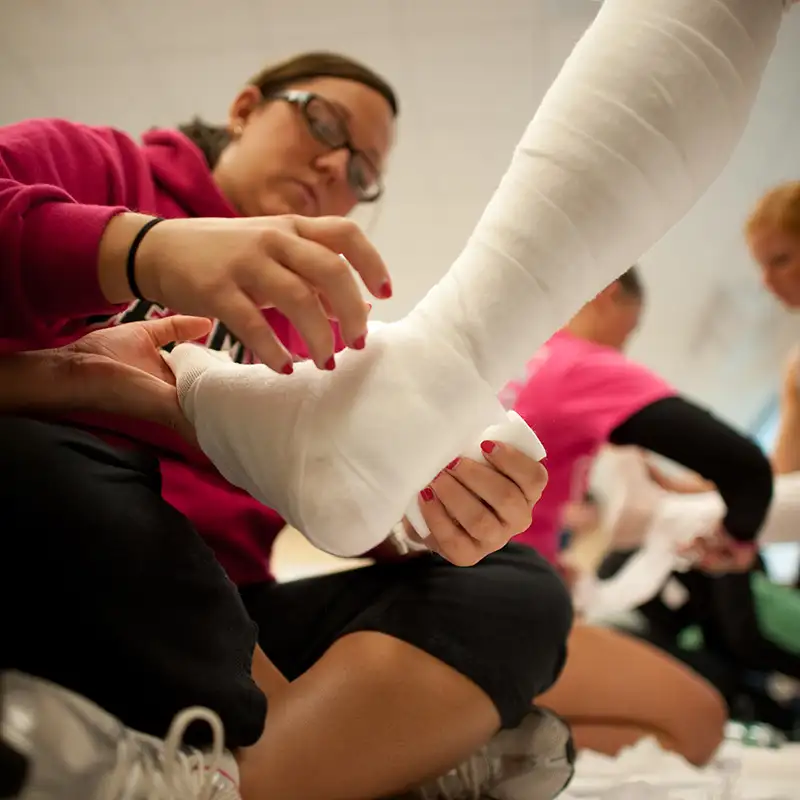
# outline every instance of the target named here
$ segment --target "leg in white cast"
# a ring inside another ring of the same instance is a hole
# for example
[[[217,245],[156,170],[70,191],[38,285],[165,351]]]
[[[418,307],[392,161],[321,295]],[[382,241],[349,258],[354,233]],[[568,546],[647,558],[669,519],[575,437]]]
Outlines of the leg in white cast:
[[[176,373],[181,406],[196,428],[200,446],[227,479],[273,509],[319,548],[340,556],[360,555],[378,545],[407,510],[417,531],[423,536],[428,532],[415,503],[418,491],[450,460],[470,448],[468,455],[480,458],[476,445],[486,425],[500,425],[486,434],[508,442],[540,460],[545,454],[537,438],[515,413],[508,417],[489,387],[479,381],[471,391],[472,366],[455,351],[445,354],[441,364],[425,360],[431,344],[402,322],[373,329],[366,350],[342,352],[335,373],[319,371],[311,362],[298,364],[292,378],[281,377],[262,365],[239,366],[195,345],[181,345],[165,358]],[[416,384],[422,377],[429,393],[421,393]]]
[[[202,448],[227,478],[275,508],[319,546],[346,556],[377,546],[414,496],[447,461],[478,440],[484,429],[505,419],[494,393],[520,369],[532,352],[585,302],[649,248],[682,217],[721,171],[742,133],[779,28],[783,0],[606,0],[598,18],[570,57],[522,139],[510,167],[465,250],[442,281],[404,321],[377,330],[365,351],[345,353],[335,374],[323,374],[302,366],[291,379],[269,375],[265,368],[220,364],[183,345],[168,358],[177,375],[184,409],[196,427]]]
[[[570,56],[521,139],[508,170],[460,258],[411,316],[467,354],[482,378],[499,391],[541,345],[588,301],[652,247],[690,210],[725,167],[744,130],[765,67],[774,48],[783,10],[780,0],[605,0],[595,21]]]

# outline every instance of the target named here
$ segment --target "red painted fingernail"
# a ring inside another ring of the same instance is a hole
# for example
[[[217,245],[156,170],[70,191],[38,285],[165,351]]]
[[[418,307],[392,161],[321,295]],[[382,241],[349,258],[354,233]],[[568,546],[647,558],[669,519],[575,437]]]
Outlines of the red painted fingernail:
[[[336,363],[335,358],[336,357],[332,356],[325,362],[324,369],[328,371],[333,371],[336,367]]]
[[[286,375],[290,375],[294,372],[293,362],[287,362],[281,369],[282,374]]]
[[[494,451],[497,446],[495,442],[489,441],[483,441],[481,444],[481,449],[485,454],[490,454]]]
[[[427,487],[421,491],[420,494],[421,497],[424,502],[431,502],[434,498],[434,491],[429,487]]]
[[[356,339],[352,344],[352,349],[359,350],[364,349],[366,341],[366,333]]]
[[[377,297],[384,299],[389,299],[392,295],[392,286],[390,281],[386,280],[379,288]]]
[[[453,470],[457,467],[461,460],[461,458],[457,457],[448,464],[447,467],[448,470]]]

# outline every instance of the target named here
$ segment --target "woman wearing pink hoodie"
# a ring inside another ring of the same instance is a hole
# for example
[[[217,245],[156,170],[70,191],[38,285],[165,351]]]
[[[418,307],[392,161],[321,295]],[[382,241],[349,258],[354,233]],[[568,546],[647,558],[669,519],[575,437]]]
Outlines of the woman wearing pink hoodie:
[[[311,53],[262,72],[237,96],[224,129],[196,121],[178,130],[150,130],[139,145],[122,132],[56,120],[30,121],[0,129],[0,352],[7,354],[0,364],[0,443],[2,527],[14,580],[3,582],[3,607],[16,606],[9,667],[48,679],[92,699],[132,729],[163,738],[174,715],[184,706],[208,706],[224,721],[228,749],[239,751],[242,795],[272,798],[375,797],[413,785],[470,757],[501,727],[513,729],[492,746],[524,760],[523,792],[550,780],[555,794],[571,775],[567,728],[530,702],[553,683],[561,667],[571,614],[567,592],[542,558],[514,544],[466,571],[433,554],[279,586],[269,576],[270,547],[283,524],[276,514],[224,480],[195,446],[177,404],[170,374],[154,347],[179,339],[203,339],[209,348],[229,350],[236,361],[262,360],[278,371],[291,372],[293,359],[309,355],[321,369],[333,369],[335,348],[365,346],[367,310],[355,281],[337,254],[343,253],[377,298],[391,294],[386,267],[355,225],[338,216],[380,196],[382,171],[393,139],[397,102],[391,87],[368,69],[338,56]],[[526,526],[545,480],[542,466],[511,447],[488,447],[483,464],[465,459],[436,480],[437,498],[425,508],[434,548],[455,562],[453,541],[464,536],[496,549]],[[505,773],[471,771],[475,782],[502,781]],[[212,322],[170,315],[174,308],[218,318]],[[480,788],[456,778],[456,793]],[[34,602],[16,603],[36,586]],[[276,674],[257,644],[289,681]],[[205,744],[193,727],[188,741]]]
[[[332,367],[333,340],[323,314],[327,303],[348,346],[361,347],[367,319],[336,253],[344,253],[376,296],[388,293],[384,266],[352,228],[330,220],[267,219],[170,221],[148,229],[153,213],[172,216],[284,213],[339,213],[372,196],[391,132],[392,100],[363,77],[331,85],[328,79],[280,85],[265,104],[253,86],[237,99],[213,181],[227,199],[226,213],[193,206],[206,193],[184,180],[180,202],[164,186],[165,174],[118,134],[96,130],[81,139],[80,159],[65,158],[62,134],[36,139],[28,129],[13,131],[2,156],[10,184],[0,187],[4,328],[10,350],[47,346],[124,307],[136,295],[168,308],[220,319],[253,352],[276,370],[289,369],[289,356],[266,329],[259,307],[276,304],[297,326],[318,366]],[[577,46],[524,134],[509,168],[462,256],[414,316],[420,329],[453,346],[420,353],[419,374],[408,368],[408,388],[424,399],[434,393],[451,352],[462,358],[460,388],[498,389],[539,344],[686,214],[722,170],[745,126],[789,0],[604,0],[596,21]],[[297,616],[278,644],[290,647],[298,679],[276,694],[257,754],[240,757],[246,796],[375,797],[445,768],[486,740],[497,727],[521,720],[533,696],[558,673],[571,612],[563,588],[541,562],[508,549],[486,559],[466,577],[428,557],[402,564],[403,581],[390,568],[371,572],[352,615],[333,591],[310,613],[313,623],[342,623],[331,638],[313,636]],[[160,531],[153,515],[184,510],[163,502],[151,454],[120,449],[70,428],[43,431],[33,423],[12,420],[1,436],[9,487],[2,496],[14,547],[30,547],[33,537],[19,536],[40,521],[57,543],[15,563],[36,564],[38,583],[64,585],[71,555],[80,538],[96,574],[67,580],[62,602],[40,621],[49,667],[60,644],[75,650],[98,638],[57,613],[71,604],[90,620],[108,616],[96,629],[109,636],[109,617],[126,627],[101,656],[121,661],[116,648],[157,628],[184,605],[186,626],[207,616],[207,637],[238,629],[239,657],[217,643],[217,659],[249,663],[253,639],[246,643],[246,616],[218,582],[216,602],[199,603],[185,553],[198,534],[180,514]],[[463,459],[450,465],[424,493],[429,518],[439,523],[435,543],[467,541],[476,559],[504,543],[540,492],[542,474],[502,445],[486,441],[488,467]],[[506,738],[469,772],[489,785],[442,787],[441,796],[479,795],[552,797],[562,786],[571,758],[563,727],[542,727],[534,713],[520,740]],[[141,668],[115,674],[101,665],[92,689],[110,699],[120,680],[138,686],[137,702],[158,652],[128,643]],[[125,597],[141,603],[137,626],[106,598],[98,610],[96,588],[143,576]],[[155,532],[162,585],[169,576],[177,596],[156,597],[154,561],[120,554]],[[130,489],[132,502],[108,505],[78,476],[87,459],[117,494]],[[443,495],[477,481],[476,468],[483,467],[483,491],[459,495],[473,510],[459,515]],[[197,635],[161,631],[166,654],[198,648]],[[211,481],[188,492],[213,519],[218,509]],[[159,665],[180,693],[194,677],[164,656]],[[342,107],[322,120],[308,113],[321,97]],[[266,602],[270,634],[288,616]],[[464,536],[448,517],[483,523]],[[191,565],[213,571],[216,561],[200,551]],[[238,708],[252,708],[252,686],[243,686]],[[99,563],[116,556],[124,565],[117,576]],[[374,92],[356,108],[353,92],[365,85]],[[280,668],[286,654],[260,635]],[[328,204],[321,208],[318,175],[324,173]],[[252,715],[247,736],[256,737],[261,715]],[[498,469],[516,486],[499,491]],[[508,785],[505,765],[524,772]],[[496,497],[488,516],[477,498]],[[278,131],[304,130],[305,137],[278,137]],[[162,471],[164,488],[181,480]],[[348,591],[363,580],[357,572],[348,578]],[[104,534],[87,545],[90,526]],[[372,454],[385,465],[388,454],[376,447]],[[419,630],[429,631],[422,646],[414,645]],[[430,430],[431,414],[413,431]],[[69,517],[78,508],[86,527]],[[128,717],[144,714],[140,703]]]

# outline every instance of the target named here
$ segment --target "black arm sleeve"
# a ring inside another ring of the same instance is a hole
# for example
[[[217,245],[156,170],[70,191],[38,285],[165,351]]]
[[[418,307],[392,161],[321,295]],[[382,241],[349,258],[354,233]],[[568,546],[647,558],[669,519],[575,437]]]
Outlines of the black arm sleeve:
[[[727,531],[738,540],[747,541],[755,539],[765,519],[772,499],[773,477],[769,461],[760,448],[749,438],[739,433],[707,411],[680,397],[668,397],[646,406],[617,427],[610,436],[611,443],[617,445],[635,445],[662,455],[694,471],[715,484],[728,509],[724,522]]]

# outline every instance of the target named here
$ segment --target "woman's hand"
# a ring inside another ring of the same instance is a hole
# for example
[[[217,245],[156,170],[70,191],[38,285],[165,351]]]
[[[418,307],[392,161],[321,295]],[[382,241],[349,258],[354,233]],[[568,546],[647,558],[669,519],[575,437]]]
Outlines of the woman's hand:
[[[681,549],[681,555],[688,557],[692,560],[694,568],[710,574],[722,574],[736,572],[747,572],[753,567],[758,551],[757,544],[753,542],[743,542],[733,539],[724,529],[720,528],[709,536],[700,537]]]
[[[422,541],[408,522],[404,521],[408,534],[457,566],[472,566],[490,553],[501,549],[510,539],[530,527],[532,510],[547,484],[547,471],[541,463],[506,444],[485,441],[482,446],[485,463],[464,458],[451,463],[420,495],[421,511],[431,534]]]
[[[95,331],[56,352],[63,361],[61,372],[71,398],[72,410],[106,412],[145,420],[172,428],[194,444],[194,432],[180,409],[173,374],[161,356],[160,349],[169,343],[195,340],[207,334],[211,326],[210,320],[180,316],[173,316],[156,320],[124,324],[116,327]]]
[[[334,368],[334,339],[329,319],[337,320],[345,344],[360,350],[366,337],[368,309],[353,271],[359,274],[370,293],[382,299],[392,295],[387,267],[356,223],[337,217],[306,218],[290,215],[245,219],[204,219],[168,220],[155,225],[143,238],[136,257],[135,272],[140,291],[146,298],[179,313],[218,319],[264,363],[279,372],[291,372],[292,358],[265,321],[262,310],[273,306],[285,315],[302,336],[316,365],[325,369]],[[122,214],[110,222],[101,242],[98,267],[101,288],[110,303],[124,302],[132,298],[125,267],[131,242],[149,218],[138,214]]]

